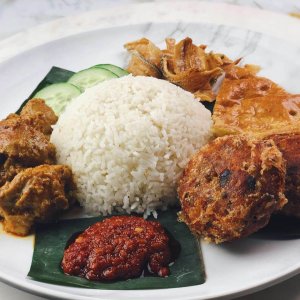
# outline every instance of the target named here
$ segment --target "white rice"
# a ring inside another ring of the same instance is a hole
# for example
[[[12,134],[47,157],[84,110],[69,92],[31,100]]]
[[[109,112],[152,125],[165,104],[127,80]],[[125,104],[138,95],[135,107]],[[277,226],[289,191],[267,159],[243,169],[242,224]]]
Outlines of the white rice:
[[[176,183],[190,157],[197,149],[206,144],[211,135],[211,116],[209,111],[188,92],[166,81],[148,77],[139,77],[128,76],[118,79],[113,79],[99,84],[87,90],[70,104],[61,116],[55,126],[50,141],[56,145],[58,162],[70,166],[74,174],[78,190],[77,196],[81,204],[88,213],[109,215],[113,210],[149,214],[159,208],[164,209],[176,201]]]

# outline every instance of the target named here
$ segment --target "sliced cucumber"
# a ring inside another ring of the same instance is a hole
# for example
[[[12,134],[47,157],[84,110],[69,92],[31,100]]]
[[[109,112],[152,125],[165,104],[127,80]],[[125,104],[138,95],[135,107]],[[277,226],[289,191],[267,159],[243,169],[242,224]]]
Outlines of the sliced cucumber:
[[[76,97],[81,94],[81,93],[80,89],[72,84],[68,83],[56,83],[48,86],[44,88],[38,92],[33,96],[36,98],[41,98],[45,100],[46,104],[52,108],[58,117],[63,111],[64,111],[67,104],[75,97]]]
[[[117,66],[110,64],[100,64],[96,65],[90,68],[101,68],[106,69],[112,72],[118,76],[119,77],[125,76],[129,74],[127,71]]]
[[[100,68],[89,68],[91,69],[87,69],[80,71],[72,76],[68,81],[69,83],[73,84],[78,87],[83,91],[87,88],[91,87],[99,83],[108,79],[117,78],[118,78],[118,76],[112,72],[108,70]]]

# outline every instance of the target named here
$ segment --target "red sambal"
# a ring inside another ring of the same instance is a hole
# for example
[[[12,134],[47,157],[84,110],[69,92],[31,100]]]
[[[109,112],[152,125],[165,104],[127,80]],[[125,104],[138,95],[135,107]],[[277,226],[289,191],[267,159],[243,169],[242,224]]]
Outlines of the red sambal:
[[[160,223],[153,221],[147,221],[140,217],[132,216],[114,216],[103,221],[95,223],[78,236],[73,243],[69,245],[65,251],[61,265],[64,273],[77,276],[84,277],[90,280],[101,281],[109,281],[126,279],[139,277],[146,268],[152,274],[164,277],[169,276],[169,264],[173,261],[170,246],[170,238]]]

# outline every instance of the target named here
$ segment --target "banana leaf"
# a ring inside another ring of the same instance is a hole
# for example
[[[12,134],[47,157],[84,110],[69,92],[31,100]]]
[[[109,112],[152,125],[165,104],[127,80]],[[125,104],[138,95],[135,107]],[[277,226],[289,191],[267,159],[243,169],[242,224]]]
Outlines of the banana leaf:
[[[83,231],[89,226],[98,221],[102,221],[104,217],[97,217],[66,220],[62,220],[57,223],[39,226],[36,230],[35,239],[35,244],[32,263],[28,276],[33,279],[39,281],[53,284],[85,288],[119,290],[154,289],[173,288],[197,285],[204,283],[205,279],[204,266],[202,260],[200,245],[190,232],[186,225],[177,221],[177,209],[170,209],[169,211],[159,212],[157,219],[164,227],[180,244],[180,252],[178,257],[170,267],[170,275],[165,278],[150,276],[142,277],[121,281],[110,282],[112,283],[90,281],[83,278],[73,276],[65,275],[60,267],[65,248],[69,240],[75,234]]]
[[[211,102],[205,101],[200,102],[205,106],[206,110],[207,108],[211,113],[212,115],[213,113],[214,108],[215,104],[215,101]]]

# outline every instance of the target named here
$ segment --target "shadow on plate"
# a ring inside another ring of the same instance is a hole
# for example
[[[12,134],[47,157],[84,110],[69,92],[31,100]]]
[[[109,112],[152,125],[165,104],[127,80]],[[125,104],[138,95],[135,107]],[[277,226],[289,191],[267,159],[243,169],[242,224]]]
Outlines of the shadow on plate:
[[[300,239],[300,218],[284,216],[285,215],[274,215],[267,226],[249,237],[250,239],[279,240],[283,240]]]
[[[272,244],[267,244],[262,241],[280,241],[287,240],[300,239],[300,218],[289,217],[280,215],[274,215],[271,219],[268,225],[264,228],[248,237],[238,240],[217,245],[217,247],[221,247],[223,251],[224,250],[235,254],[236,255],[245,255],[249,253],[258,253],[262,251],[262,247],[264,249],[268,248]]]

